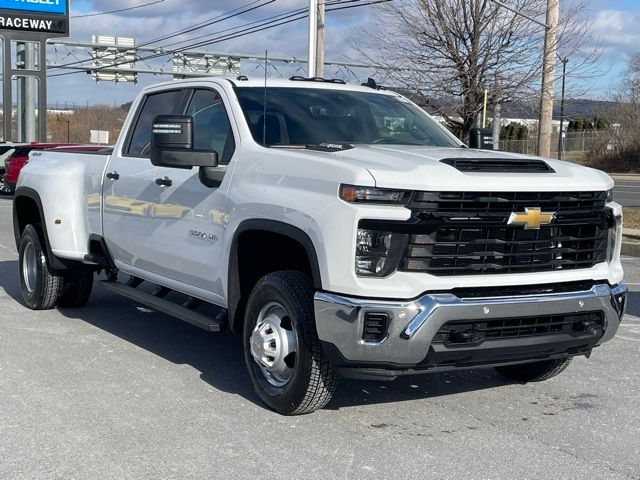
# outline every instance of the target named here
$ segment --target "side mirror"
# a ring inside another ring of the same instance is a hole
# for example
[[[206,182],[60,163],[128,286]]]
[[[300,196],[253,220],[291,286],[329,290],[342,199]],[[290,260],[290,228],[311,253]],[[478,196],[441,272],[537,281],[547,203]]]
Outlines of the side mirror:
[[[194,167],[207,167],[212,168],[218,166],[218,157],[216,152],[207,150],[199,150],[193,149],[193,120],[191,116],[183,115],[160,115],[155,118],[152,127],[151,154],[151,163],[156,166],[187,169]]]
[[[490,129],[476,128],[472,128],[469,132],[469,148],[476,149],[494,150],[493,139],[493,131]]]

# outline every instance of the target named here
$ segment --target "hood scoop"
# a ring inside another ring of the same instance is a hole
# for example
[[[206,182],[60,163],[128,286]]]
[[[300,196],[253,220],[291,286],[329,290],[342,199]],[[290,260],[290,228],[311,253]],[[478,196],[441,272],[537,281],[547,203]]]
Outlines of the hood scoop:
[[[442,159],[441,162],[451,166],[462,172],[495,173],[556,173],[546,162],[541,160],[529,159],[503,159],[457,158]]]

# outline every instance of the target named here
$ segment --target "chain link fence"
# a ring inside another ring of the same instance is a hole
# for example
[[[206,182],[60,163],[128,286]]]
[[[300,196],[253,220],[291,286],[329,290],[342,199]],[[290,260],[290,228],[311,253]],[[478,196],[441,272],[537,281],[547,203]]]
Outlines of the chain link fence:
[[[563,146],[564,157],[568,159],[574,159],[579,160],[583,159],[586,154],[597,146],[601,146],[608,138],[607,132],[588,132],[570,132],[565,135]],[[498,148],[502,151],[525,154],[537,155],[537,137],[529,137],[531,138],[520,140],[501,140]],[[557,157],[558,153],[559,140],[558,133],[552,135],[551,146],[551,157]]]

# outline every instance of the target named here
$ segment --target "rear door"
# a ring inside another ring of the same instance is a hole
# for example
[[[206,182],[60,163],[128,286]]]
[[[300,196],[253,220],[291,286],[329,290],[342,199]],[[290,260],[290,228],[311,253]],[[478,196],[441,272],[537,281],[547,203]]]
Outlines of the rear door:
[[[180,113],[183,108],[187,89],[175,89],[149,93],[139,102],[138,111],[131,125],[126,139],[113,153],[106,170],[103,189],[103,230],[106,242],[118,268],[134,273],[139,273],[131,268],[147,271],[153,270],[153,257],[152,240],[157,223],[153,219],[156,203],[159,202],[162,191],[155,182],[157,168],[150,163],[150,149],[152,122],[157,115]]]
[[[206,187],[199,179],[197,167],[190,170],[161,167],[157,167],[156,178],[170,181],[171,185],[161,187],[162,191],[154,213],[154,227],[153,246],[157,260],[154,265],[154,272],[179,282],[183,291],[188,291],[217,303],[223,303],[221,274],[227,269],[221,264],[224,233],[228,217],[226,201],[226,188],[232,172],[227,171],[220,185],[215,187]],[[220,165],[228,165],[235,156],[237,132],[232,126],[223,91],[210,88],[195,88],[190,92],[185,113],[193,117],[193,145],[195,149],[216,151]]]

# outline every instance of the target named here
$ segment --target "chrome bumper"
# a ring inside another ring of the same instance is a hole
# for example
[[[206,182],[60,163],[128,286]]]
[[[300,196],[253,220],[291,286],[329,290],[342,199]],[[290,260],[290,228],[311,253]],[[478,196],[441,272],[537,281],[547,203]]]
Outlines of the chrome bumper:
[[[438,330],[447,322],[461,320],[484,320],[595,311],[603,311],[605,318],[604,335],[597,341],[598,345],[614,337],[624,313],[627,288],[622,284],[614,287],[604,284],[595,284],[591,289],[583,291],[521,296],[507,296],[480,298],[460,298],[452,294],[429,294],[412,301],[394,301],[357,299],[317,291],[314,298],[316,323],[319,338],[325,344],[332,344],[346,362],[367,364],[371,363],[404,366],[417,365],[424,359]],[[386,338],[380,342],[370,343],[362,340],[364,316],[368,312],[383,312],[388,314],[390,321]],[[548,336],[532,337],[531,343],[544,344]]]

